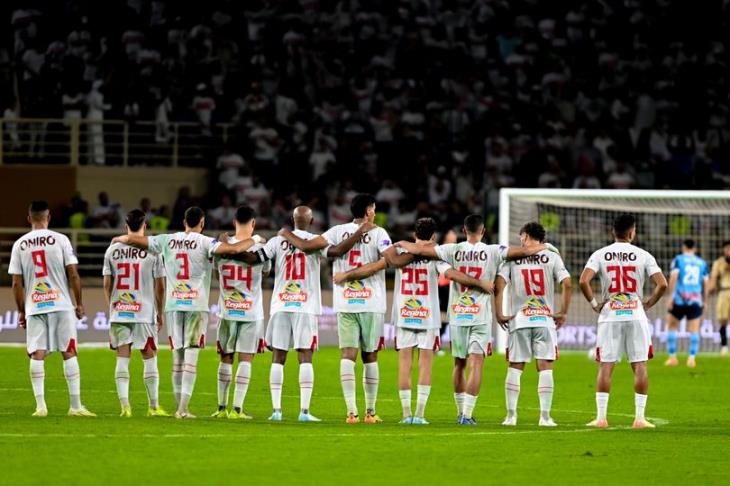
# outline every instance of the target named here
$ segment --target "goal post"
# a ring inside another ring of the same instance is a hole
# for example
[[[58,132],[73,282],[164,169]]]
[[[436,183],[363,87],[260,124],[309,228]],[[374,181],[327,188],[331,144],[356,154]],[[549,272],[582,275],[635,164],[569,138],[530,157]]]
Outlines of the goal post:
[[[576,282],[591,252],[612,242],[611,229],[613,220],[618,214],[631,213],[637,218],[637,236],[634,243],[653,254],[663,271],[668,276],[671,259],[680,252],[681,242],[690,238],[696,241],[699,255],[710,264],[722,254],[722,243],[730,239],[730,191],[613,190],[549,189],[506,188],[500,190],[499,221],[499,244],[519,245],[519,229],[526,222],[537,221],[547,229],[547,239],[558,248],[574,283],[573,288],[574,293],[566,324],[558,333],[561,348],[585,349],[594,345],[596,317],[581,294]],[[701,326],[701,350],[716,350],[719,342],[715,317],[714,295],[706,304]],[[666,340],[664,326],[667,303],[663,300],[648,312],[655,347],[663,348]],[[506,335],[500,328],[496,330],[496,348],[501,352],[505,351]],[[680,352],[686,347],[686,322],[681,322],[679,332]]]

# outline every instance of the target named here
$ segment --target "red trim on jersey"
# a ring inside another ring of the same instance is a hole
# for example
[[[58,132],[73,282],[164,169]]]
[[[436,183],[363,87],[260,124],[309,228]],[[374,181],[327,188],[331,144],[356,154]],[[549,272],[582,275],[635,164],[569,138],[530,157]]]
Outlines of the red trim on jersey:
[[[386,348],[385,337],[383,336],[381,336],[379,341],[378,346],[376,351],[378,351],[382,350]],[[395,339],[394,337],[394,341],[395,343]]]
[[[600,353],[600,347],[597,346],[595,350],[595,361],[600,363],[601,362]]]
[[[266,342],[263,338],[258,340],[257,353],[264,353],[265,351],[266,346]]]
[[[653,346],[651,343],[649,346],[648,355],[648,359],[652,359],[654,356]]]
[[[491,356],[493,352],[492,344],[490,341],[487,345],[487,356]]]
[[[206,335],[202,334],[199,341],[199,348],[204,348],[205,346],[205,336]]]
[[[171,350],[174,350],[175,349],[173,343],[172,337],[170,336],[168,336],[168,338]]]
[[[157,346],[153,337],[152,338],[151,336],[147,338],[145,345],[142,351],[146,351],[150,350],[157,351]]]
[[[315,351],[317,349],[318,345],[318,340],[316,335],[314,336],[313,336],[310,348],[311,351]]]
[[[435,352],[439,351],[441,347],[440,338],[440,336],[436,336],[434,341],[433,350]]]
[[[509,362],[509,348],[507,348],[509,347],[505,348],[505,353],[506,361]]]
[[[397,345],[397,338],[395,337],[393,338],[394,346],[395,350],[398,351],[399,349]]]
[[[68,353],[75,353],[76,351],[76,340],[73,338],[71,338],[65,352]]]

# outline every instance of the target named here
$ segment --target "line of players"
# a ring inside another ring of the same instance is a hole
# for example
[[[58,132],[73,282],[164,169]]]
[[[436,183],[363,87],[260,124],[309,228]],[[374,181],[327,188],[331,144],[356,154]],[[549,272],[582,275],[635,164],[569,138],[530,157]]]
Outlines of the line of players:
[[[397,267],[392,320],[396,327],[395,346],[399,353],[399,391],[405,424],[427,424],[425,410],[430,390],[433,353],[440,348],[437,282],[439,273],[451,279],[448,311],[454,359],[454,395],[460,424],[473,426],[484,357],[491,354],[492,294],[498,323],[509,332],[507,355],[509,366],[505,384],[507,415],[502,425],[516,426],[520,379],[526,363],[536,359],[541,426],[556,426],[550,414],[554,385],[552,367],[558,356],[556,328],[564,324],[571,298],[571,280],[557,249],[545,243],[545,230],[537,223],[527,223],[520,231],[521,247],[483,244],[484,228],[481,216],[468,216],[464,224],[465,242],[435,246],[436,224],[428,217],[415,223],[415,242],[392,243],[385,230],[374,225],[375,201],[371,195],[357,195],[352,202],[353,221],[318,235],[311,234],[312,210],[298,206],[292,216],[294,231],[284,230],[267,242],[254,234],[255,220],[252,209],[240,207],[235,216],[235,236],[215,239],[203,235],[204,211],[194,207],[185,212],[185,232],[145,237],[144,213],[136,209],[127,215],[127,234],[114,239],[104,258],[104,286],[110,308],[110,344],[117,350],[116,383],[123,416],[132,416],[128,398],[129,362],[132,347],[142,352],[150,416],[167,416],[158,401],[159,377],[156,360],[156,333],[166,324],[173,356],[172,379],[178,418],[194,418],[188,408],[196,382],[198,353],[205,344],[212,268],[217,267],[220,281],[218,343],[218,407],[215,418],[248,419],[244,406],[254,355],[266,345],[274,351],[269,380],[273,410],[270,420],[282,421],[281,395],[287,351],[296,349],[299,361],[300,421],[320,421],[309,412],[314,378],[312,355],[317,347],[317,317],[321,310],[319,267],[322,256],[334,259],[334,300],[341,353],[340,378],[347,411],[347,423],[358,423],[355,368],[358,352],[362,358],[366,424],[381,422],[376,410],[379,376],[377,357],[384,344],[383,326],[386,309],[385,268]],[[636,232],[634,217],[625,214],[614,221],[614,243],[593,253],[580,278],[581,291],[598,315],[597,356],[600,365],[597,382],[597,417],[589,426],[607,427],[606,414],[613,365],[626,353],[635,374],[635,428],[654,427],[644,417],[648,387],[647,362],[653,352],[646,310],[658,302],[668,285],[653,256],[631,244]],[[80,376],[76,354],[76,318],[83,314],[82,297],[74,253],[66,236],[47,230],[50,219],[47,203],[33,202],[28,215],[32,230],[13,245],[10,269],[21,326],[26,327],[31,379],[36,402],[36,416],[48,415],[44,397],[44,358],[48,352],[62,351],[71,400],[70,415],[92,416],[80,402]],[[261,281],[273,265],[275,276],[269,323],[264,334]],[[413,410],[410,379],[414,348],[418,349],[418,380],[415,414]],[[655,284],[651,296],[642,303],[642,293],[646,276]],[[590,281],[597,275],[602,283],[600,303],[594,296]],[[228,412],[229,390],[235,380],[233,407]],[[562,286],[559,308],[555,304],[555,284]],[[509,306],[501,305],[509,285]],[[239,363],[234,376],[233,364],[236,353]],[[67,293],[70,281],[75,305]]]

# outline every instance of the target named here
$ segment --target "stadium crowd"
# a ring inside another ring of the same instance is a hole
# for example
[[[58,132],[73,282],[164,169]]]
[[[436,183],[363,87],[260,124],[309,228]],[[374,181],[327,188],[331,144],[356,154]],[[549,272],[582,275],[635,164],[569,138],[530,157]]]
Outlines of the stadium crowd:
[[[470,0],[358,0],[220,1],[199,3],[131,0],[124,2],[25,2],[36,7],[9,11],[14,34],[7,58],[14,61],[18,92],[6,85],[6,120],[19,117],[100,118],[157,121],[156,144],[169,142],[169,121],[196,121],[203,137],[216,138],[216,124],[234,122],[233,133],[208,162],[216,174],[202,203],[224,222],[238,203],[252,204],[263,227],[277,228],[299,202],[316,209],[320,228],[349,220],[349,201],[357,190],[378,194],[380,224],[396,232],[421,215],[436,215],[442,227],[455,227],[471,211],[495,215],[499,187],[652,188],[724,188],[730,186],[726,28],[730,2],[606,1]],[[181,227],[180,209],[189,206],[193,196],[183,187],[177,202],[159,201],[171,228]],[[88,212],[87,226],[104,226],[120,219],[105,203]]]

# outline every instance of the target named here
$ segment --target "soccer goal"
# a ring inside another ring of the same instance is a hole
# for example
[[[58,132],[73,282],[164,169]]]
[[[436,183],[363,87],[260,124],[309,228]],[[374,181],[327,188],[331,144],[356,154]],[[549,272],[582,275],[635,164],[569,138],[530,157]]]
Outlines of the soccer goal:
[[[698,244],[698,254],[710,264],[722,253],[722,242],[730,239],[730,191],[609,190],[555,189],[524,189],[510,188],[500,190],[499,223],[499,244],[519,245],[519,229],[526,222],[537,221],[547,229],[548,241],[557,246],[574,282],[574,294],[567,322],[559,332],[559,342],[562,348],[584,349],[594,345],[596,317],[580,293],[577,282],[587,260],[593,251],[612,242],[611,227],[614,218],[621,213],[631,213],[637,218],[637,235],[634,243],[652,253],[667,276],[671,261],[679,252],[682,241],[691,237]],[[717,350],[719,340],[714,319],[714,297],[710,302],[706,303],[701,330],[702,350]],[[664,332],[665,302],[661,302],[648,312],[655,347],[663,348],[665,340]],[[686,347],[686,330],[684,321],[679,328],[680,344]],[[504,332],[497,332],[497,349],[504,353]]]

